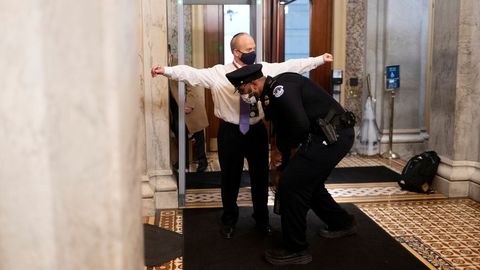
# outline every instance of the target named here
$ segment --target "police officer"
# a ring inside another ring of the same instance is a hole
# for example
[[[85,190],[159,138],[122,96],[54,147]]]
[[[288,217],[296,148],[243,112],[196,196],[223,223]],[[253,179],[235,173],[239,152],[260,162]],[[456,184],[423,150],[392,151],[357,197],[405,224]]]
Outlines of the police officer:
[[[308,251],[308,244],[306,240],[306,217],[308,210],[312,209],[317,216],[328,226],[319,232],[322,237],[335,238],[354,234],[356,230],[354,217],[348,213],[335,202],[325,187],[325,182],[330,173],[351,148],[354,140],[354,128],[355,120],[353,114],[345,111],[326,91],[307,78],[295,73],[283,73],[275,77],[264,77],[261,70],[262,64],[254,64],[234,71],[226,75],[230,82],[238,89],[244,100],[249,100],[253,103],[260,100],[264,109],[266,119],[272,121],[275,134],[277,151],[272,152],[272,160],[277,160],[279,164],[278,168],[281,172],[277,194],[280,200],[280,209],[283,240],[284,244],[283,248],[265,251],[265,258],[274,265],[301,264],[309,263],[312,259]]]

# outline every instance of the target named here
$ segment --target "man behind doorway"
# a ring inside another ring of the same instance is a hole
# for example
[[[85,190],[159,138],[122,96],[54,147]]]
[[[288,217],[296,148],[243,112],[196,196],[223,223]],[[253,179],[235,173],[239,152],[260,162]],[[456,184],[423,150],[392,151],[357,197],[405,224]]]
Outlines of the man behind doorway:
[[[193,144],[193,152],[198,161],[196,172],[204,172],[208,166],[208,161],[206,156],[204,130],[209,125],[204,103],[202,99],[201,91],[205,90],[201,87],[194,87],[187,85],[185,89],[185,100],[184,107],[186,130],[186,141],[192,140]],[[176,136],[178,144],[178,101],[179,97],[178,92],[178,83],[169,79],[170,108],[171,114],[171,126],[173,131]],[[168,61],[169,65],[179,62],[173,56],[170,45],[168,43]],[[188,147],[188,143],[186,149],[187,165],[189,156]],[[178,168],[178,162],[175,162],[174,167]]]

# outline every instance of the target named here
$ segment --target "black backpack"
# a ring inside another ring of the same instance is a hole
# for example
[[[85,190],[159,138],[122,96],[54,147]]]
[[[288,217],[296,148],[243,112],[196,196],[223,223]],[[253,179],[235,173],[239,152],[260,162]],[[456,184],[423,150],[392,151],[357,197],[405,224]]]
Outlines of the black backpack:
[[[427,151],[419,155],[414,156],[408,161],[403,170],[398,183],[402,189],[422,193],[432,193],[431,187],[433,179],[436,174],[440,161],[439,157],[435,151]]]

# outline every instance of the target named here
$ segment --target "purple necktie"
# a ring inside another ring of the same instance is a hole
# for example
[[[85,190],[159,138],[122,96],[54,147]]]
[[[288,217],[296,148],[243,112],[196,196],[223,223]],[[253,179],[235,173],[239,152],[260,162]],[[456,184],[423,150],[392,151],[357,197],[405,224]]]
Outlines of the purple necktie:
[[[246,103],[240,98],[240,111],[239,128],[242,133],[242,134],[246,134],[248,132],[249,128],[249,117],[250,105]]]

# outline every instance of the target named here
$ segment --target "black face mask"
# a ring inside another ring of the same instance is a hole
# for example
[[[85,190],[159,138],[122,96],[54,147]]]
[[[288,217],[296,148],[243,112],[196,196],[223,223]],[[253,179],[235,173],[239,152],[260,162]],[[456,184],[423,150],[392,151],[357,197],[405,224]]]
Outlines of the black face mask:
[[[251,65],[255,63],[256,57],[256,52],[254,51],[247,53],[242,53],[240,59],[243,63],[247,65]]]

